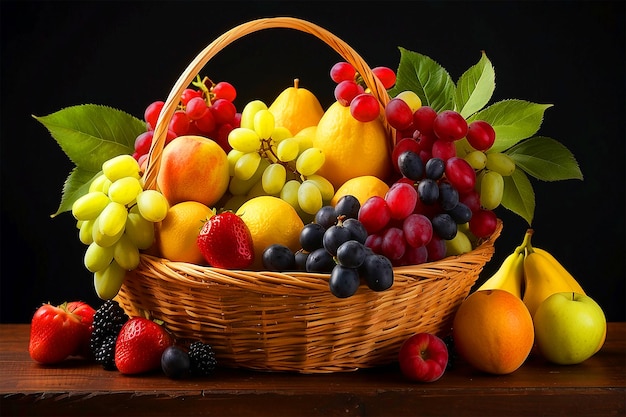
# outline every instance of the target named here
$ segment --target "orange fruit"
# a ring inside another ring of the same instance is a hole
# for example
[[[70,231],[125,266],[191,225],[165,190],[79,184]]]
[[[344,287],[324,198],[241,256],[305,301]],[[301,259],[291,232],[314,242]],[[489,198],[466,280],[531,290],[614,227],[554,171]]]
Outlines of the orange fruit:
[[[323,151],[325,156],[325,163],[317,173],[326,178],[338,189],[349,179],[366,175],[372,175],[384,180],[390,175],[392,166],[389,151],[387,133],[380,119],[365,123],[357,121],[350,113],[350,108],[335,102],[326,111],[317,125],[316,134],[313,145]]]
[[[461,304],[455,315],[453,323],[453,337],[455,348],[459,355],[472,366],[481,371],[493,374],[508,374],[518,369],[524,362],[530,353],[534,343],[534,329],[532,319],[528,310],[522,300],[507,291],[495,289],[478,291],[469,295]]]
[[[383,181],[377,177],[369,175],[352,178],[341,185],[329,203],[334,207],[342,196],[351,195],[357,198],[362,206],[367,199],[373,196],[379,196],[384,198],[390,187]]]
[[[214,214],[213,210],[204,204],[194,201],[185,201],[174,205],[169,209],[165,219],[161,222],[155,224],[155,246],[161,257],[165,258],[171,261],[176,261],[197,264],[205,264],[203,255],[197,245],[197,237],[206,220]]]
[[[324,113],[322,106],[314,94],[309,90],[299,87],[299,79],[294,79],[294,86],[287,88],[280,93],[269,107],[270,112],[274,115],[275,121],[275,125],[287,128],[292,134],[296,134],[304,128],[317,125],[319,121]]]
[[[272,244],[281,244],[286,246],[294,252],[300,249],[299,235],[304,225],[296,210],[287,202],[279,198],[271,196],[259,196],[251,199],[242,204],[236,212],[248,227],[252,236],[255,258],[251,270],[263,270],[262,257],[263,251]]]

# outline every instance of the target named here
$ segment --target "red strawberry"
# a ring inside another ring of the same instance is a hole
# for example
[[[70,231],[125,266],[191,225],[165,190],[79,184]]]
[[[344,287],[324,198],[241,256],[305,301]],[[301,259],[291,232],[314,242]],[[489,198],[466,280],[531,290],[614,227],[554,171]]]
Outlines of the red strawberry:
[[[48,303],[40,306],[33,316],[31,323],[31,330],[29,344],[29,352],[32,359],[43,364],[53,364],[58,363],[64,360],[69,356],[75,354],[84,334],[84,327],[81,323],[81,316],[68,311],[66,302],[57,307]]]
[[[95,312],[95,309],[88,304],[82,301],[68,302],[66,307],[67,311],[78,315],[81,317],[81,322],[83,330],[82,333],[81,340],[74,354],[79,356],[88,357],[86,358],[93,356],[91,351],[90,344],[91,335],[93,330],[93,320]]]
[[[221,213],[214,215],[206,221],[198,236],[197,243],[205,259],[211,266],[228,269],[241,269],[249,267],[252,263],[254,259],[254,253],[252,237],[247,226],[239,216],[229,210]]]
[[[173,339],[164,327],[153,321],[142,317],[133,317],[125,323],[118,335],[115,347],[115,364],[118,370],[123,374],[135,374],[142,373],[157,369],[161,367],[161,357],[164,350],[173,344]]]

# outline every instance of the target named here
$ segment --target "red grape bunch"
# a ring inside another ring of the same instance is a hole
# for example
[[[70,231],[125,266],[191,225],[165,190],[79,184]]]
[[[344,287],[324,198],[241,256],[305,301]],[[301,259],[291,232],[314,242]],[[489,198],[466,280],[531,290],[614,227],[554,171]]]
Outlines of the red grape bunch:
[[[230,131],[239,126],[240,116],[233,102],[237,94],[235,87],[226,81],[215,83],[207,77],[201,80],[199,75],[192,85],[197,88],[188,88],[184,90],[180,98],[180,103],[168,126],[166,145],[178,136],[191,135],[196,135],[208,137],[214,140],[228,153],[231,149],[227,139]],[[165,103],[159,100],[153,102],[145,108],[144,119],[148,130],[136,138],[134,146],[135,150],[133,156],[142,165],[149,151],[152,142],[154,130],[159,116]]]
[[[374,120],[380,116],[380,104],[374,96],[366,91],[366,87],[362,78],[353,65],[347,62],[338,62],[330,69],[330,78],[337,84],[334,91],[334,95],[337,101],[343,106],[350,107],[351,115],[357,120],[364,122],[368,122]],[[386,90],[390,88],[396,83],[396,73],[388,67],[380,66],[372,69],[373,74],[380,80]]]

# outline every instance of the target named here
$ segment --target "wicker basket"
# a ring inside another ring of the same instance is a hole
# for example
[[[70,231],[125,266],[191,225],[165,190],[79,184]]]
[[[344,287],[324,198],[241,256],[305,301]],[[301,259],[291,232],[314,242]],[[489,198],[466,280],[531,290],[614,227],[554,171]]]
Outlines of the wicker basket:
[[[394,363],[401,343],[413,333],[422,331],[445,335],[450,329],[451,322],[459,304],[468,295],[480,272],[493,254],[495,241],[503,228],[500,221],[495,233],[470,253],[420,265],[395,268],[393,288],[383,292],[374,292],[363,286],[350,298],[338,299],[329,292],[329,275],[298,272],[289,273],[226,270],[167,260],[143,254],[138,269],[128,273],[117,299],[129,315],[135,316],[147,314],[163,322],[180,339],[200,339],[212,345],[221,366],[263,370],[314,373],[348,371]],[[361,57],[346,44],[331,33],[309,22],[292,18],[278,17],[251,21],[226,32],[203,50],[185,70],[171,91],[156,127],[148,167],[144,176],[147,188],[154,189],[168,124],[179,102],[180,95],[211,57],[240,37],[266,28],[289,28],[311,34],[325,42],[356,68],[383,107],[390,100],[384,88]]]

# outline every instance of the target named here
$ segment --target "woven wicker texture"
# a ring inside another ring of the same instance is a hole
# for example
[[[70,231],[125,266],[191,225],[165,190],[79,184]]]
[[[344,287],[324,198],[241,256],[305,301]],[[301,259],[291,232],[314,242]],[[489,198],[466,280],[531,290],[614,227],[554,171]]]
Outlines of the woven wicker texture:
[[[171,261],[142,254],[139,267],[128,274],[117,299],[128,314],[134,316],[147,315],[164,321],[166,327],[180,339],[200,339],[213,345],[220,366],[265,370],[316,373],[348,371],[378,366],[394,362],[402,342],[413,333],[425,331],[441,335],[447,334],[458,306],[469,293],[481,270],[493,255],[495,242],[503,227],[500,221],[495,233],[470,253],[420,265],[395,268],[393,288],[383,292],[373,292],[363,285],[353,297],[340,300],[331,294],[328,285],[329,275],[299,272],[279,273],[264,271],[233,271]],[[389,98],[383,86],[360,56],[341,40],[326,30],[306,21],[285,17],[252,20],[226,32],[203,50],[182,74],[171,91],[156,127],[148,167],[145,174],[146,188],[154,188],[168,124],[179,102],[180,95],[210,58],[226,46],[245,35],[267,28],[294,29],[314,35],[326,43],[355,67],[384,108]]]

